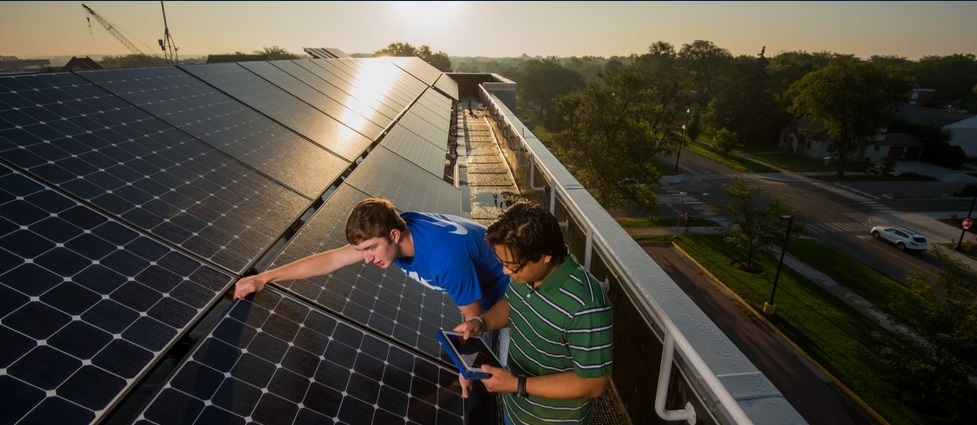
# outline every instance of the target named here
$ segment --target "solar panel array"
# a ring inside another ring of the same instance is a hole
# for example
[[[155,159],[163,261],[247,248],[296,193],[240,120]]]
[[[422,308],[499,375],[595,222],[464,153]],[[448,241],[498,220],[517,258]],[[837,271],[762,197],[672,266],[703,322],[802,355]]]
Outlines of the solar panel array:
[[[0,362],[0,424],[157,423],[389,423],[464,423],[456,376],[433,337],[435,330],[458,323],[461,314],[445,295],[410,281],[401,271],[358,264],[318,278],[273,284],[250,299],[230,303],[229,292],[238,277],[344,244],[345,215],[356,202],[369,195],[389,198],[401,209],[462,214],[462,192],[444,177],[458,87],[442,80],[440,72],[418,59],[337,59],[235,63],[87,71],[0,77]]]

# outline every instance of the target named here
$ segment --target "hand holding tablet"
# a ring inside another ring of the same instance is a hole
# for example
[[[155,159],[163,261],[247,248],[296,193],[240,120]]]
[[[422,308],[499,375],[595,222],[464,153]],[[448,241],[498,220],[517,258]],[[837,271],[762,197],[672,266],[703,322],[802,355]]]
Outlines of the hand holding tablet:
[[[445,330],[439,330],[437,334],[438,341],[444,348],[453,362],[464,377],[469,380],[490,378],[492,376],[480,370],[483,364],[501,368],[501,363],[494,353],[479,336],[473,335],[464,341],[461,333]]]

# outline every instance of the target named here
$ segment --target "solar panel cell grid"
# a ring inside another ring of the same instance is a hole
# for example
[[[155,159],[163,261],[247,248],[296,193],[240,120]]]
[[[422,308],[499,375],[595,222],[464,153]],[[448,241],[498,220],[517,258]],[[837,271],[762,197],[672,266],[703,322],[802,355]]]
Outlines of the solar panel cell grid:
[[[100,416],[162,355],[164,350],[231,284],[232,278],[132,230],[5,167],[0,167],[0,207],[5,225],[0,227],[0,309],[0,354],[0,385],[5,395],[0,413],[0,423],[44,423],[56,416],[54,423],[88,423]],[[6,405],[8,390],[20,394],[15,405]]]
[[[82,72],[78,74],[239,161],[249,165],[309,198],[316,197],[339,176],[349,163],[242,103],[176,67],[149,68]]]
[[[279,424],[358,423],[463,424],[457,376],[434,337],[435,330],[456,324],[461,315],[446,295],[408,279],[400,269],[358,264],[315,279],[276,283],[223,312],[213,308],[237,278],[285,234],[323,192],[326,201],[289,242],[270,267],[345,243],[342,233],[349,208],[368,194],[391,198],[399,208],[460,214],[461,190],[441,179],[434,160],[420,161],[407,139],[402,158],[385,148],[372,150],[365,160],[358,157],[374,140],[351,129],[378,135],[429,87],[389,62],[348,59],[328,64],[317,61],[142,68],[0,77],[0,339],[0,423]],[[428,93],[422,98],[425,114],[445,101]],[[174,370],[151,371],[169,357],[182,359]],[[353,160],[361,161],[343,184],[331,189]],[[163,385],[150,395],[147,387],[165,376]]]
[[[301,424],[324,423],[386,423],[461,424],[463,403],[457,390],[457,375],[454,370],[420,357],[345,320],[312,308],[272,288],[267,289],[235,304],[229,313],[191,354],[139,416],[137,423],[208,423],[219,418],[224,423]]]
[[[207,145],[99,89],[85,91],[112,108],[90,115],[103,121],[117,123],[110,127],[93,125],[93,121],[79,114],[65,116],[55,122],[67,124],[81,122],[91,131],[78,127],[53,126],[44,121],[23,122],[20,128],[0,130],[0,156],[24,170],[143,229],[234,270],[241,270],[280,234],[308,206],[309,201]],[[63,87],[52,84],[89,84],[77,77],[39,78],[53,85],[44,88],[16,94],[34,102],[53,102],[47,93],[58,93]],[[80,98],[60,103],[70,109],[96,98]],[[6,117],[13,106],[0,103],[0,114]],[[11,80],[0,80],[1,85]]]

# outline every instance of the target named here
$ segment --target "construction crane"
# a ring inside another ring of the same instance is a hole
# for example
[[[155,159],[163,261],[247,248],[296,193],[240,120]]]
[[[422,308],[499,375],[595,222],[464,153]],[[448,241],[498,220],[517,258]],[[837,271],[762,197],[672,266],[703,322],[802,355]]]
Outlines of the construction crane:
[[[160,1],[164,25],[164,38],[158,40],[166,61],[168,63],[179,64],[177,51],[180,49],[176,47],[169,30],[166,18],[165,7],[162,0]]]
[[[86,17],[91,32],[91,27],[90,22],[92,16],[115,38],[134,54],[147,55],[141,50],[116,28],[117,27],[98,14],[85,4],[82,4],[83,8],[85,9],[89,16]]]

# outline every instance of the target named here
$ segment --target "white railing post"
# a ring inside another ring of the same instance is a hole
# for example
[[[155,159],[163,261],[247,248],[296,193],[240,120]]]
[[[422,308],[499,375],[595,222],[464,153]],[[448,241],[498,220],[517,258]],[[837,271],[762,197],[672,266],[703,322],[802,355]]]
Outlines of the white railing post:
[[[685,420],[688,424],[693,425],[696,423],[696,417],[695,410],[690,401],[686,403],[685,409],[681,410],[666,410],[665,406],[667,395],[667,390],[670,380],[674,350],[674,338],[670,333],[666,333],[664,337],[664,346],[660,366],[658,383],[655,398],[655,409],[659,417],[667,421],[676,421]]]

